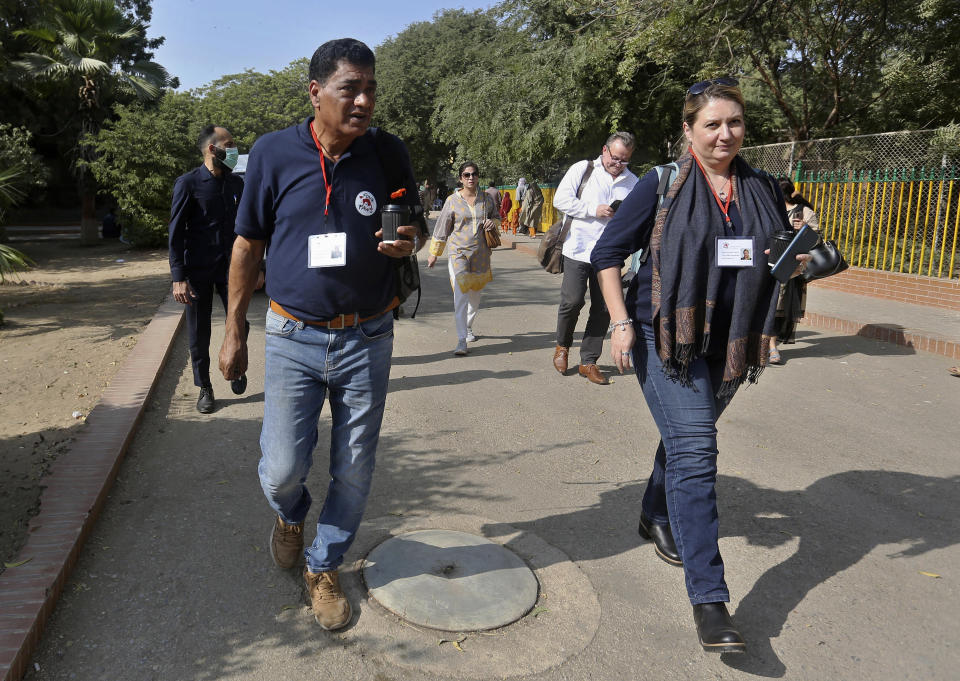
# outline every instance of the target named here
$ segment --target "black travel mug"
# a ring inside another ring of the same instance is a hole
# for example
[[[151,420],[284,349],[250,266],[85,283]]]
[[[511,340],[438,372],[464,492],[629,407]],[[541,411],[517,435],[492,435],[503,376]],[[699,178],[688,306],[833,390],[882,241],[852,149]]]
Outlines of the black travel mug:
[[[768,262],[771,266],[776,263],[783,254],[796,235],[796,231],[792,230],[777,231],[770,237],[769,242],[770,252],[768,258]]]
[[[396,204],[388,204],[382,209],[381,214],[382,242],[391,243],[402,237],[398,235],[397,228],[401,225],[409,224],[410,216],[410,208],[408,205]]]

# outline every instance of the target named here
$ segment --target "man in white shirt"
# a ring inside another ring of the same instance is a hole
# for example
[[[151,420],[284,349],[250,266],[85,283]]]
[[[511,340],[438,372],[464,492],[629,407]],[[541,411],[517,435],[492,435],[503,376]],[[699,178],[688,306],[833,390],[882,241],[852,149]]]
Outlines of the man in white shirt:
[[[629,132],[616,132],[608,138],[599,157],[592,161],[581,161],[570,167],[560,183],[554,197],[553,206],[572,219],[563,247],[563,276],[557,328],[557,341],[553,362],[558,372],[565,375],[568,368],[568,356],[579,314],[585,303],[585,294],[589,284],[591,304],[587,323],[581,343],[578,373],[596,384],[605,385],[609,382],[596,365],[602,351],[602,345],[610,320],[595,272],[590,263],[591,252],[614,213],[619,202],[626,198],[639,179],[627,167],[635,146],[635,137]],[[578,189],[590,163],[594,168],[587,178],[578,197]]]

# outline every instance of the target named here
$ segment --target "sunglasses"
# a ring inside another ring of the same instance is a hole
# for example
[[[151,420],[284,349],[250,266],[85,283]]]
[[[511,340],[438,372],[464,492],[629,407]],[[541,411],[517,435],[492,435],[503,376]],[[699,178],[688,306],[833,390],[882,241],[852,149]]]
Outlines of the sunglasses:
[[[475,172],[463,172],[461,176],[465,178],[476,177],[478,177],[479,174]]]
[[[718,85],[735,87],[739,85],[739,81],[737,79],[730,77],[721,77],[703,81],[693,84],[688,90],[687,94],[690,96],[697,96],[702,94],[706,89],[712,85]]]

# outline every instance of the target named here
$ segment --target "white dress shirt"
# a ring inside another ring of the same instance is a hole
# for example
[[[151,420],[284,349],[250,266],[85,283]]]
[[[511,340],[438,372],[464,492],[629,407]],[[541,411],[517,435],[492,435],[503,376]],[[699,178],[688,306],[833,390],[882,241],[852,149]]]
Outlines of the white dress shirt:
[[[602,156],[592,161],[594,169],[584,186],[579,199],[577,197],[577,190],[589,162],[585,160],[576,163],[570,167],[561,181],[554,196],[553,203],[555,208],[572,218],[571,226],[563,245],[562,252],[566,257],[589,264],[592,249],[604,231],[609,218],[596,218],[596,212],[599,205],[610,205],[616,200],[624,200],[639,180],[627,167],[616,177],[611,176],[602,165]]]

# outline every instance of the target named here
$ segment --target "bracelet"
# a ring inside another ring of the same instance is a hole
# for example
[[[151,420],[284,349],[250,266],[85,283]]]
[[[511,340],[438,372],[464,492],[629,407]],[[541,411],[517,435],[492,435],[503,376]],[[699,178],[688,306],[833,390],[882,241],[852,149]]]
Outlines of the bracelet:
[[[608,332],[612,332],[616,328],[624,329],[628,326],[633,326],[633,319],[627,318],[622,320],[611,322],[608,328]]]

